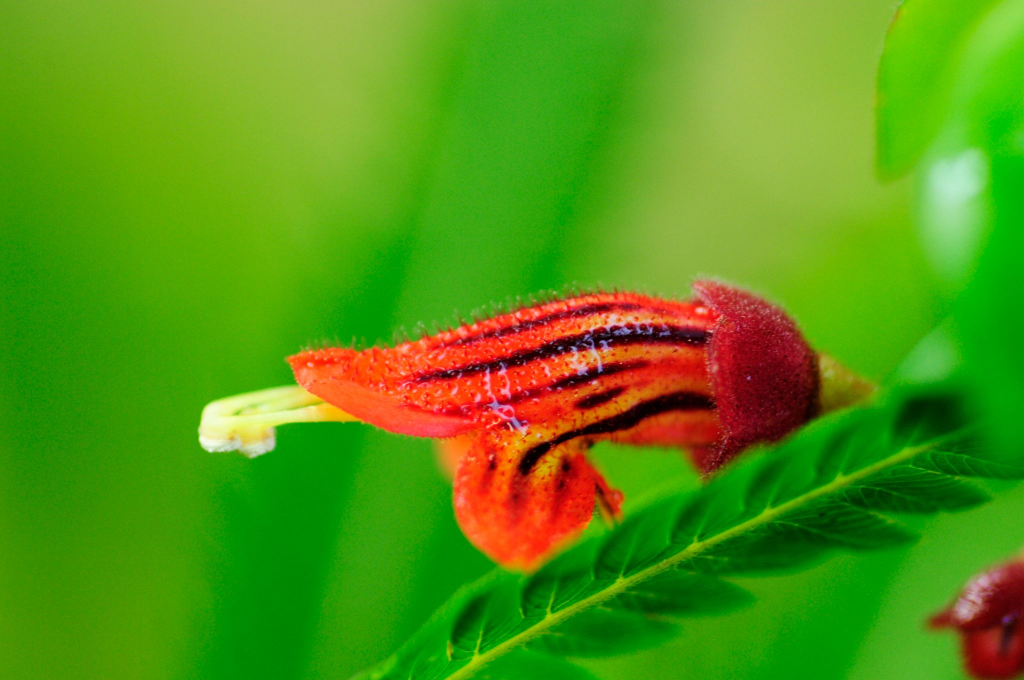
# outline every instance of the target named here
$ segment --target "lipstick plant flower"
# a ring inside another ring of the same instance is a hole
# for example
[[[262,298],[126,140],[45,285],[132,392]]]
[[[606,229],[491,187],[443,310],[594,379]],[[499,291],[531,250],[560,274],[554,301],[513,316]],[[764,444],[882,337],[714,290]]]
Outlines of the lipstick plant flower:
[[[273,447],[273,426],[290,422],[359,420],[392,432],[439,439],[445,456],[454,462],[454,509],[460,527],[473,544],[503,566],[530,571],[581,533],[597,510],[609,523],[621,516],[622,494],[610,486],[585,455],[594,442],[604,441],[685,448],[698,469],[709,475],[751,445],[778,440],[821,413],[853,403],[871,393],[873,386],[809,347],[793,320],[776,306],[751,293],[714,281],[697,281],[694,300],[676,301],[629,293],[595,293],[542,303],[393,347],[311,349],[288,358],[298,385],[234,397],[209,404],[203,415],[199,436],[206,449],[261,454]]]

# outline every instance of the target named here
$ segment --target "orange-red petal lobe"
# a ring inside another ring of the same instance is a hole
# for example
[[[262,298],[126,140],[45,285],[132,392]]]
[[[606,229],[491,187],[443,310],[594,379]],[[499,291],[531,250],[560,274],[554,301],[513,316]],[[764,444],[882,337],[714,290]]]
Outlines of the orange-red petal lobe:
[[[584,455],[586,444],[578,439],[555,446],[542,460],[525,473],[520,467],[524,451],[530,444],[529,440],[508,430],[493,429],[469,435],[473,443],[459,465],[454,486],[454,504],[457,520],[468,539],[483,552],[500,564],[513,569],[532,570],[554,552],[575,539],[591,521],[595,506],[595,494],[599,492],[614,514],[618,513],[622,494],[610,489]]]

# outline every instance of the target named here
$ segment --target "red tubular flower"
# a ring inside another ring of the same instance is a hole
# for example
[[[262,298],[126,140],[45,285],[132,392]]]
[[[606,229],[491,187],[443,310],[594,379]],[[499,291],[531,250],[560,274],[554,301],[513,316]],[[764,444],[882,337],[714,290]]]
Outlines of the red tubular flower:
[[[749,293],[715,282],[697,281],[695,301],[680,302],[627,293],[599,293],[545,303],[390,348],[310,350],[288,358],[300,386],[336,409],[335,418],[354,417],[392,432],[443,439],[450,457],[458,460],[454,483],[456,517],[469,540],[500,564],[529,570],[586,528],[596,506],[608,518],[619,516],[622,494],[610,488],[586,458],[586,449],[599,440],[684,447],[702,472],[712,472],[751,444],[778,440],[822,411],[852,402],[870,392],[871,386],[810,349],[792,320],[778,308]]]
[[[929,623],[932,628],[954,628],[960,633],[965,666],[969,674],[977,678],[1011,678],[1024,675],[1024,625],[1020,622],[1024,609],[1024,561],[1017,560],[996,566],[972,578],[964,587],[955,601],[946,609],[930,618]]]

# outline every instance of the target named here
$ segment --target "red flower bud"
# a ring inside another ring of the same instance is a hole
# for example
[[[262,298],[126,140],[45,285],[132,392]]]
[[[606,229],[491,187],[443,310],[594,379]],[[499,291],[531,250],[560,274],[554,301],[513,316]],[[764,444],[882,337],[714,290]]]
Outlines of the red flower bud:
[[[930,618],[929,623],[933,628],[954,628],[960,633],[965,666],[969,674],[977,678],[1013,678],[1024,674],[1024,628],[1021,624],[1021,618],[1024,613],[1024,561],[1013,561],[992,568],[972,578],[964,587],[955,601],[946,609]]]
[[[680,302],[627,293],[598,293],[540,304],[391,348],[310,350],[288,359],[301,387],[335,408],[334,419],[346,414],[393,432],[445,439],[446,458],[455,462],[455,512],[469,540],[501,564],[528,570],[587,527],[596,505],[606,518],[618,517],[622,498],[584,457],[588,448],[599,440],[686,448],[701,471],[712,472],[751,444],[778,440],[826,408],[844,405],[870,392],[870,386],[812,351],[786,313],[754,295],[716,282],[702,281],[695,284],[696,301]]]

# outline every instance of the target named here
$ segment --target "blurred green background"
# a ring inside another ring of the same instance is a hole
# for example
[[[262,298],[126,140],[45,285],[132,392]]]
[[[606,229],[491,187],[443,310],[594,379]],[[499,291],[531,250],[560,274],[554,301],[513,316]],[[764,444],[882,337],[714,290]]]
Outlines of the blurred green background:
[[[200,409],[211,399],[290,381],[283,357],[316,340],[391,341],[394,329],[441,323],[507,298],[573,284],[617,286],[682,297],[696,274],[721,276],[785,303],[814,343],[874,378],[884,377],[946,310],[912,228],[909,181],[882,186],[874,177],[872,111],[876,65],[895,2],[820,3],[807,0],[658,2],[96,2],[10,1],[0,5],[0,641],[0,678],[343,678],[388,654],[460,585],[491,567],[462,537],[452,518],[449,484],[436,469],[430,443],[345,424],[280,429],[278,450],[258,460],[204,453],[195,440]],[[921,622],[973,573],[1024,543],[1017,490],[976,512],[930,520],[923,543],[902,551],[840,556],[806,574],[745,582],[759,596],[758,606],[723,618],[691,621],[682,637],[659,650],[587,665],[603,678],[959,678],[954,637],[926,633]],[[598,448],[596,459],[633,502],[669,476],[694,477],[678,454]]]

